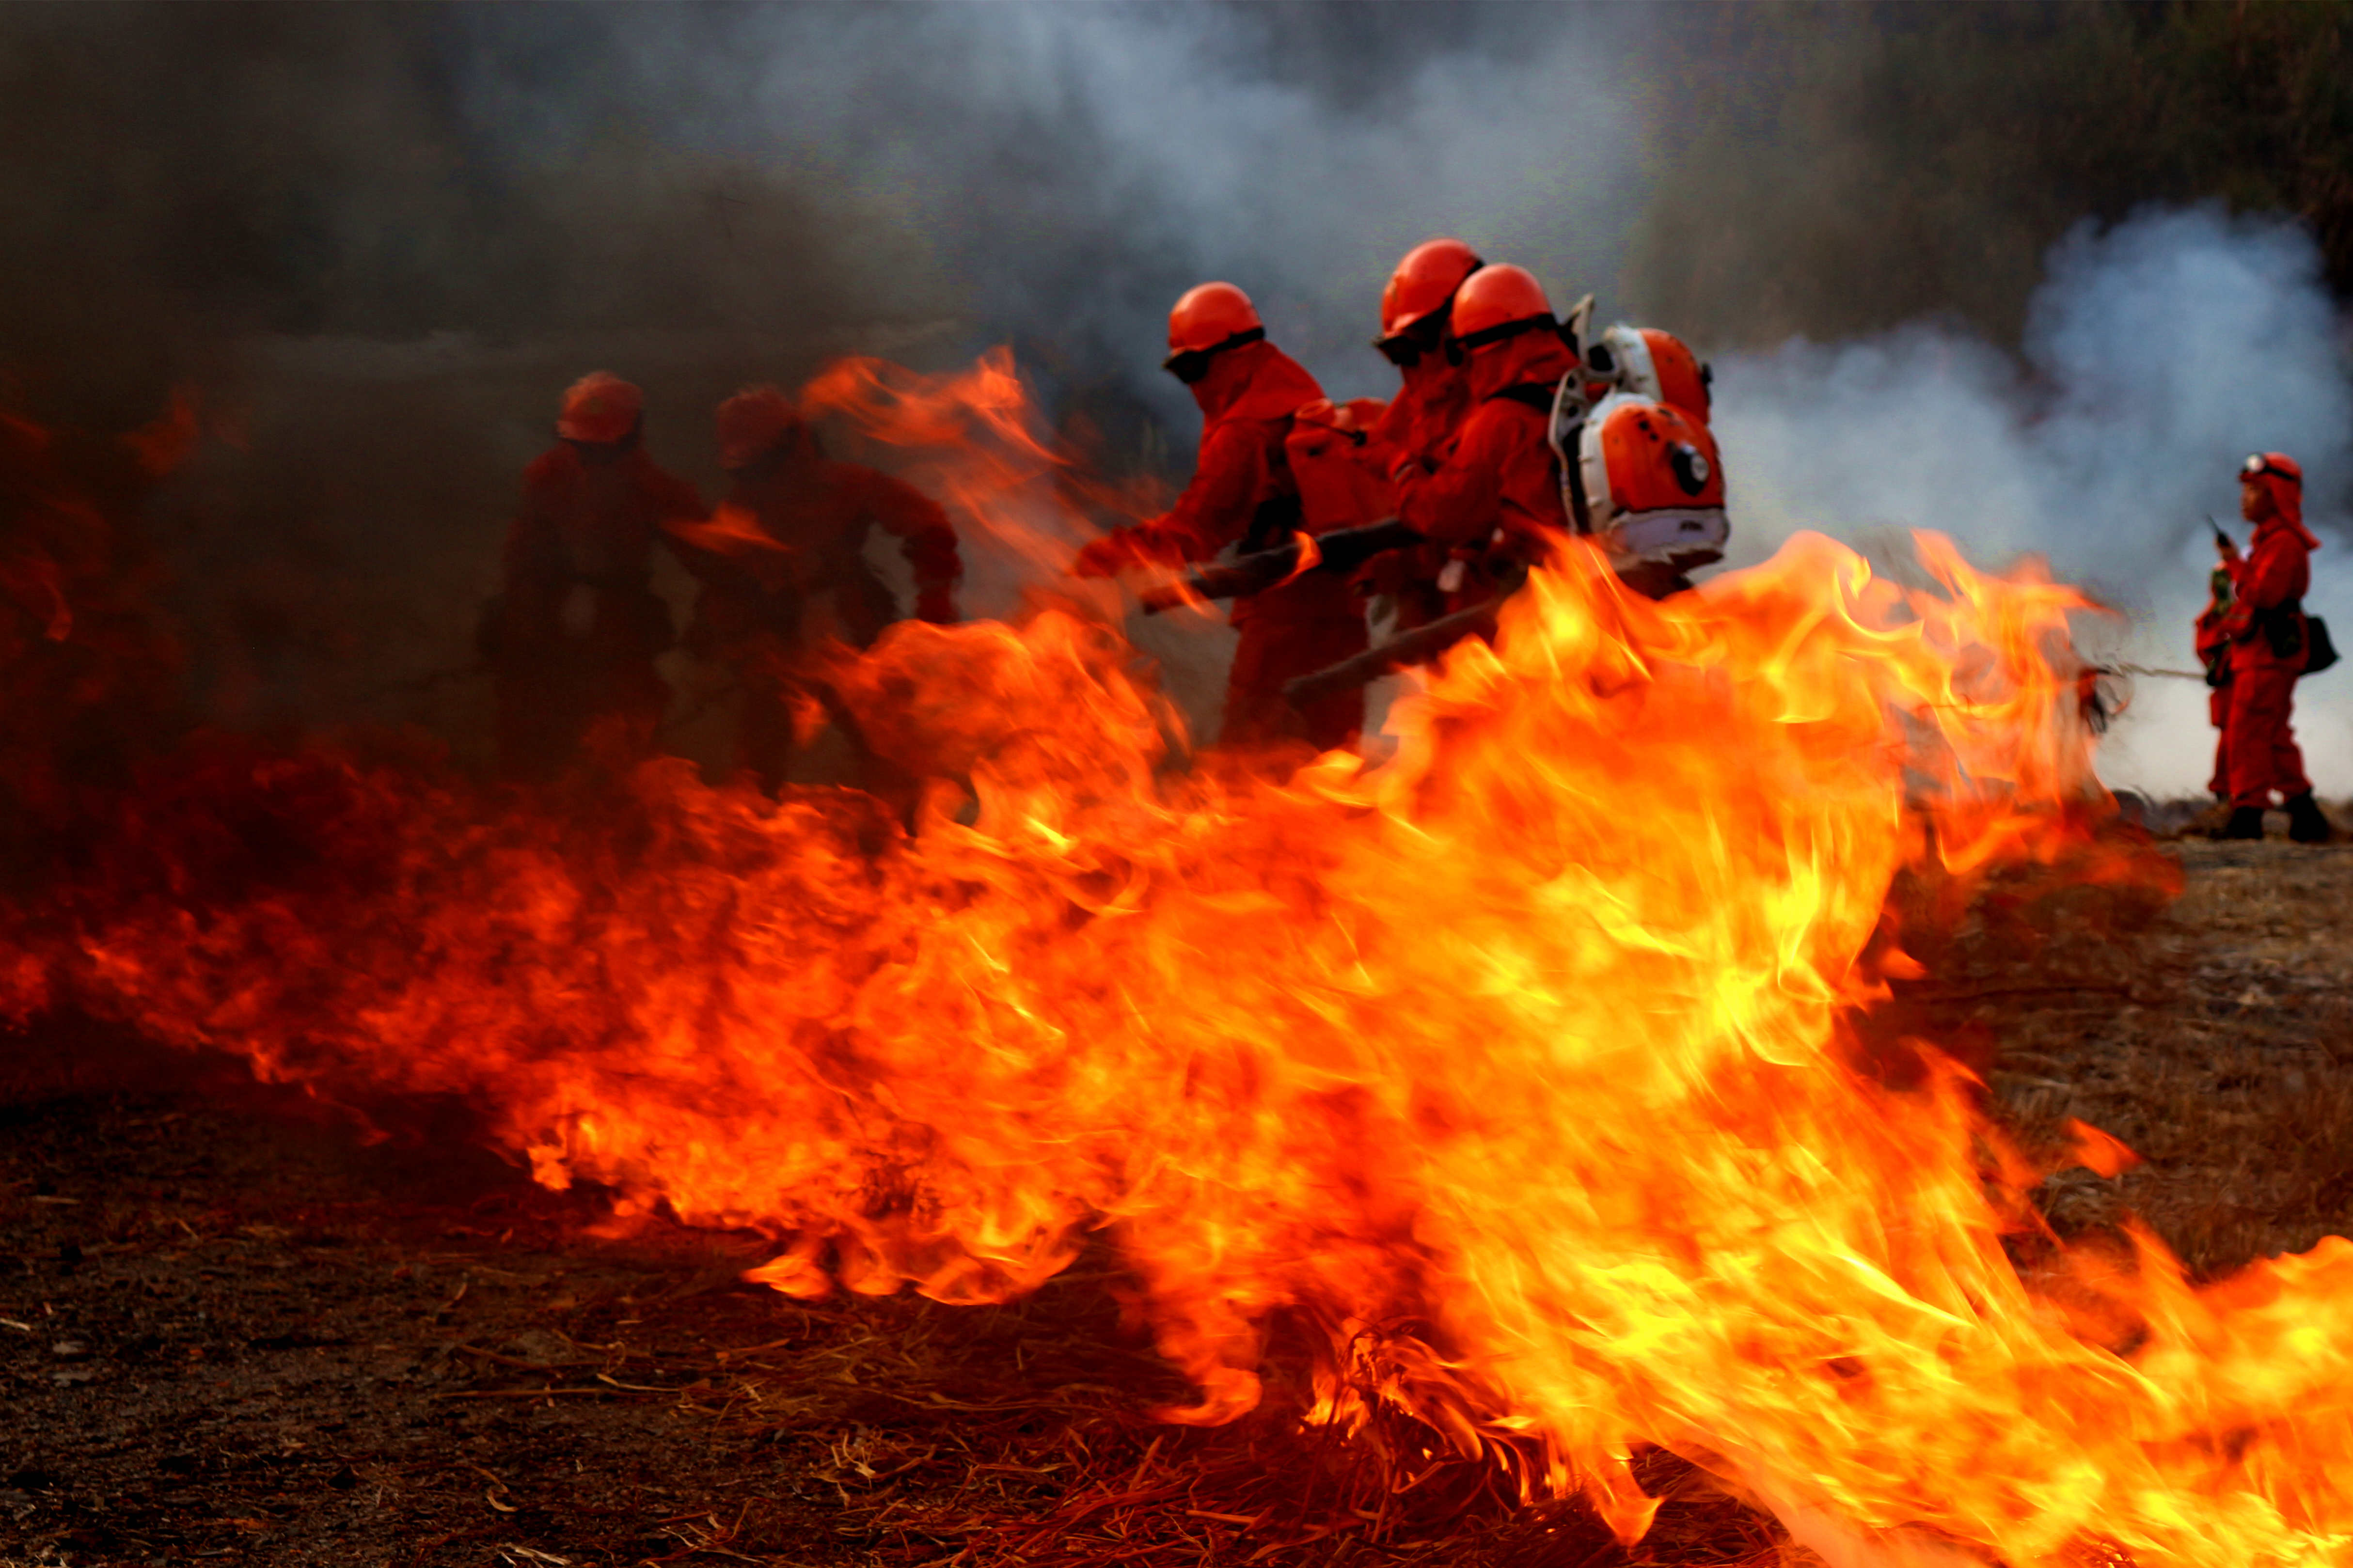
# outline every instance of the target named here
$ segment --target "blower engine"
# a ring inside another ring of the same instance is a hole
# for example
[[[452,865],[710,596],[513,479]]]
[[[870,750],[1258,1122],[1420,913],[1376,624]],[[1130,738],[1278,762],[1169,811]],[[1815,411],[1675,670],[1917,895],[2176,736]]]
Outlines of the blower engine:
[[[1617,325],[1609,329],[1588,349],[1584,371],[1564,378],[1555,396],[1548,434],[1561,476],[1565,510],[1576,532],[1598,539],[1620,574],[1630,580],[1672,578],[1722,559],[1729,533],[1721,460],[1707,424],[1711,375],[1685,345],[1664,331]]]

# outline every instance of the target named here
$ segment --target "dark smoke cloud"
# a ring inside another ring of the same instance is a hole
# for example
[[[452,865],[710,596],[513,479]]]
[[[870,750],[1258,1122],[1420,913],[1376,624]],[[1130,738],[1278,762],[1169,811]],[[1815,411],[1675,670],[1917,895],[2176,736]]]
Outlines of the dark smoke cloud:
[[[0,16],[10,138],[0,158],[0,207],[26,241],[0,257],[0,354],[41,411],[126,424],[185,377],[242,416],[248,450],[212,449],[176,489],[182,608],[195,623],[209,712],[242,723],[417,713],[457,733],[474,730],[480,690],[450,681],[428,700],[385,689],[461,659],[518,468],[543,443],[554,394],[581,370],[607,363],[648,385],[656,453],[708,485],[707,409],[743,381],[797,379],[828,354],[855,348],[941,366],[1008,340],[1061,406],[1083,408],[1133,460],[1190,447],[1190,405],[1154,367],[1167,301],[1204,276],[1232,277],[1261,298],[1276,336],[1349,394],[1385,391],[1390,374],[1366,349],[1381,279],[1404,247],[1451,228],[1566,280],[1607,277],[1634,205],[1639,128],[1611,75],[1633,30],[1627,14],[1432,6],[750,6],[746,7],[20,7]],[[1208,680],[1219,651],[1212,637],[1192,657]]]
[[[462,742],[481,731],[482,683],[417,679],[463,665],[519,468],[544,442],[555,392],[597,364],[647,385],[656,455],[709,488],[708,409],[742,382],[797,379],[831,353],[860,349],[939,369],[1008,341],[1053,403],[1106,431],[1114,460],[1182,475],[1197,425],[1181,390],[1154,368],[1167,301],[1203,277],[1229,277],[1260,298],[1274,333],[1341,395],[1386,394],[1392,376],[1366,348],[1381,279],[1407,246],[1441,231],[1534,268],[1562,299],[1596,288],[1604,313],[1675,326],[1710,353],[1873,336],[1926,320],[1962,358],[2025,346],[2052,246],[2086,216],[2120,220],[2147,199],[2204,195],[2234,168],[2280,170],[2223,191],[2255,205],[2305,201],[2291,173],[2328,160],[2279,129],[2345,11],[2112,6],[930,5],[747,6],[16,5],[0,14],[0,365],[34,413],[121,427],[151,416],[171,384],[195,381],[242,449],[215,441],[165,494],[160,510],[206,715],[247,725],[417,717]],[[1199,711],[1219,682],[1217,636],[1157,629],[1155,646]],[[1733,475],[1788,471],[1786,454],[1740,450],[1735,429],[1778,429],[1752,400],[1726,433]],[[1871,495],[1866,465],[1841,482],[1841,518],[1907,518],[1902,494]],[[2272,62],[2261,91],[2184,90],[2239,57]],[[1988,542],[2041,543],[2042,511],[1982,524]],[[1791,396],[1831,386],[1787,371],[1804,359],[1746,363]],[[2230,163],[2215,125],[2283,154]],[[2183,447],[2239,437],[2220,425],[2174,432]],[[2110,583],[2120,598],[2172,608],[2173,595]],[[2325,202],[2315,207],[2327,268],[2340,262]],[[2030,476],[1987,493],[2049,494]]]

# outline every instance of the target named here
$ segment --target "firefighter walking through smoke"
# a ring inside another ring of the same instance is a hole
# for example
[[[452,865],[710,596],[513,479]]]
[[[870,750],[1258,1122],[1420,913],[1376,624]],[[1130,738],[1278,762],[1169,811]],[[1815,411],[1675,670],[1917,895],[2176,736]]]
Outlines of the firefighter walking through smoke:
[[[2281,453],[2250,455],[2242,467],[2242,515],[2256,528],[2245,558],[2233,572],[2234,601],[2221,620],[2229,642],[2229,705],[2222,745],[2232,808],[2225,837],[2262,838],[2263,813],[2277,793],[2290,817],[2290,837],[2299,842],[2326,842],[2332,828],[2316,804],[2291,728],[2295,682],[2307,670],[2315,641],[2300,602],[2309,584],[2309,553],[2319,542],[2302,521],[2302,476],[2299,465]]]
[[[669,607],[650,588],[651,547],[666,522],[701,517],[704,507],[693,487],[659,468],[641,447],[643,395],[630,384],[601,371],[583,378],[565,393],[556,426],[558,443],[526,468],[522,503],[504,544],[501,591],[484,614],[477,640],[496,689],[498,770],[509,780],[545,780],[565,767],[590,740],[603,761],[622,767],[649,752],[670,694],[654,664],[673,637]]]
[[[730,490],[711,520],[672,528],[702,586],[687,641],[697,655],[732,667],[739,700],[738,763],[771,793],[785,780],[796,748],[795,710],[823,705],[867,763],[854,730],[812,678],[811,658],[831,645],[864,648],[902,615],[894,595],[864,553],[876,528],[897,539],[914,584],[914,616],[939,625],[956,620],[955,592],[963,575],[958,538],[944,510],[921,491],[872,468],[829,458],[792,399],[774,385],[742,390],[718,406],[715,432]]]
[[[1205,420],[1194,479],[1171,508],[1159,518],[1113,531],[1082,549],[1071,568],[1081,576],[1109,576],[1131,566],[1206,561],[1230,544],[1252,552],[1313,531],[1285,447],[1301,409],[1324,401],[1314,376],[1266,340],[1263,325],[1248,295],[1232,284],[1211,281],[1186,292],[1170,313],[1166,367],[1189,387]],[[1362,609],[1345,576],[1309,574],[1236,605],[1231,619],[1239,637],[1226,698],[1220,741],[1230,746],[1254,745],[1296,737],[1324,750],[1350,744],[1363,723],[1362,692],[1337,693],[1296,710],[1282,699],[1285,683],[1366,648],[1366,634]]]

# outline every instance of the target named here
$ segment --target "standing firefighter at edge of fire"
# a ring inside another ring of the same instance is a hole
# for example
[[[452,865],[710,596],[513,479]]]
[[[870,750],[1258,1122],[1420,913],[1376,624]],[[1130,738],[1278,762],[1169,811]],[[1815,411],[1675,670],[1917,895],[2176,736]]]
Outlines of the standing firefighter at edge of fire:
[[[1081,576],[1108,576],[1132,565],[1206,561],[1231,544],[1247,552],[1282,544],[1314,526],[1304,511],[1286,446],[1298,412],[1324,399],[1313,375],[1270,342],[1250,299],[1232,284],[1209,281],[1185,293],[1170,313],[1166,368],[1189,387],[1205,420],[1195,477],[1175,504],[1161,517],[1113,531],[1084,547],[1071,568]],[[1231,616],[1239,638],[1229,678],[1220,738],[1226,745],[1251,745],[1294,737],[1324,750],[1348,745],[1363,726],[1362,692],[1340,692],[1296,710],[1282,697],[1286,682],[1366,649],[1367,637],[1363,611],[1345,578],[1335,574],[1308,574],[1236,605]]]
[[[2204,670],[2209,692],[2209,718],[2216,733],[2215,762],[2208,788],[2221,806],[2227,808],[2232,799],[2227,745],[2227,731],[2231,696],[2231,637],[2223,623],[2234,603],[2236,575],[2244,562],[2235,543],[2217,522],[2213,527],[2218,563],[2210,574],[2210,602],[2195,621],[2195,652]]]
[[[2242,515],[2256,528],[2245,557],[2234,569],[2234,601],[2221,624],[2229,639],[2229,706],[2223,742],[2232,810],[2224,832],[2231,838],[2262,838],[2263,814],[2277,791],[2290,816],[2290,837],[2299,842],[2327,842],[2331,826],[2316,804],[2291,727],[2295,682],[2311,668],[2320,642],[2300,603],[2309,585],[2309,553],[2319,542],[2303,522],[2301,467],[2283,453],[2251,454],[2242,465]]]
[[[955,592],[963,575],[958,536],[942,508],[921,491],[872,468],[830,459],[793,400],[774,385],[742,390],[718,406],[715,423],[722,466],[729,475],[730,489],[711,521],[671,527],[702,586],[687,641],[698,655],[733,666],[739,694],[738,763],[772,794],[785,780],[796,748],[795,710],[813,701],[832,708],[808,668],[812,654],[830,645],[864,648],[902,616],[895,595],[864,554],[876,527],[898,539],[914,584],[914,617],[943,626],[957,619]],[[844,713],[831,713],[854,747],[861,744]]]
[[[670,610],[650,586],[650,549],[665,523],[702,516],[703,504],[692,486],[658,467],[641,445],[643,398],[638,387],[602,371],[581,379],[565,392],[556,426],[558,443],[528,466],[521,505],[504,544],[501,593],[487,607],[477,637],[496,688],[498,763],[501,777],[539,782],[556,774],[589,741],[602,760],[622,767],[648,753],[670,695],[654,661],[673,639]]]

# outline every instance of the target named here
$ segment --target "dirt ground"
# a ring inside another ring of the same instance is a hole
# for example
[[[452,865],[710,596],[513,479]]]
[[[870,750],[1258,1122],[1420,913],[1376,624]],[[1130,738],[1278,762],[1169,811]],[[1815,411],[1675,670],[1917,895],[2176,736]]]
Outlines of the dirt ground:
[[[767,1255],[757,1237],[661,1229],[600,1237],[591,1200],[545,1193],[469,1142],[457,1111],[413,1106],[383,1142],[209,1064],[59,1025],[0,1068],[0,1368],[10,1417],[0,1436],[0,1563],[510,1564],[1486,1563],[1583,1568],[1747,1561],[1770,1550],[1775,1531],[1658,1457],[1646,1478],[1672,1497],[1652,1538],[1629,1555],[1574,1507],[1510,1508],[1479,1466],[1385,1467],[1295,1432],[1296,1390],[1281,1383],[1261,1417],[1209,1432],[1157,1424],[1151,1406],[1184,1393],[1121,1313],[1121,1279],[1091,1258],[1029,1301],[983,1310],[898,1298],[799,1304],[736,1278]],[[1978,1043],[1998,1100],[2029,1136],[2079,1116],[2131,1143],[2147,1163],[2113,1182],[2077,1171],[2051,1184],[2049,1211],[2067,1229],[2139,1211],[2202,1273],[2353,1227],[2353,952],[2341,924],[2353,901],[2353,847],[2171,845],[2187,879],[2181,899],[2138,930],[2088,914],[2021,959],[1971,961],[1966,937],[1910,1003],[1921,1033]]]

